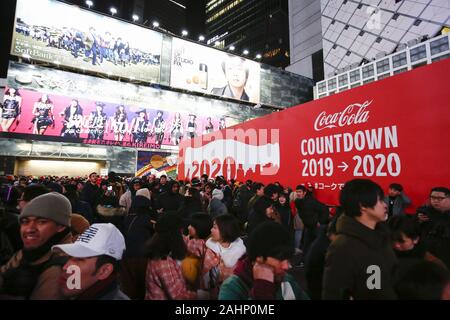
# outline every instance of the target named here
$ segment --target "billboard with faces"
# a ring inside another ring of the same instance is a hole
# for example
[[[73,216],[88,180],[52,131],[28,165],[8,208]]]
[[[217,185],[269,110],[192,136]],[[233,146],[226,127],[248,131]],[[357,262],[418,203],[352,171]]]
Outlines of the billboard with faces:
[[[38,140],[46,140],[145,148],[158,148],[166,146],[177,146],[182,140],[213,132],[238,123],[266,114],[267,110],[255,109],[235,103],[205,98],[181,93],[124,83],[46,68],[12,62],[10,64],[4,98],[0,102],[0,135],[5,136],[32,138]]]
[[[160,67],[162,43],[162,35],[157,32],[112,18],[53,0],[17,0],[15,22],[11,50],[11,54],[40,61],[121,77],[132,78],[148,82],[160,82]]]
[[[172,43],[171,75],[170,82],[171,86],[199,92],[231,98],[233,99],[258,103],[260,102],[260,64],[250,60],[198,44],[176,38],[173,38]]]

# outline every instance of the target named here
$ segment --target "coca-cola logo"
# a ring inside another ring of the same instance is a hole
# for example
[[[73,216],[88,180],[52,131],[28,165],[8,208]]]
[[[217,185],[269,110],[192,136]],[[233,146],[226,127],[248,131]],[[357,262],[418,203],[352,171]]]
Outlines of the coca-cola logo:
[[[332,128],[348,126],[355,124],[359,124],[367,122],[369,118],[369,112],[370,111],[366,110],[373,100],[367,101],[361,104],[359,103],[355,103],[347,106],[343,111],[332,114],[328,114],[324,111],[320,113],[316,119],[314,124],[314,128],[317,132],[328,128]]]

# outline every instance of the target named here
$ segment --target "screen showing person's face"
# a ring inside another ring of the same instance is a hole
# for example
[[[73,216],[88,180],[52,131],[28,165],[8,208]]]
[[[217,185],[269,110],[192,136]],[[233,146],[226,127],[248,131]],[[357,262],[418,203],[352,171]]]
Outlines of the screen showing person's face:
[[[237,57],[234,57],[229,59],[226,63],[225,68],[225,75],[229,84],[234,87],[239,88],[240,88],[244,87],[247,79],[246,78],[246,69],[244,63],[244,62],[241,58]]]

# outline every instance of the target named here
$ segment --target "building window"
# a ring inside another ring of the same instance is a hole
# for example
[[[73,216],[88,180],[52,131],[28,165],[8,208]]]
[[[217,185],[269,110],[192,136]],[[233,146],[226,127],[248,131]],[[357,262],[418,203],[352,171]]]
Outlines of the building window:
[[[360,80],[360,69],[352,71],[350,73],[350,82],[352,83]]]
[[[390,68],[389,63],[389,59],[385,59],[376,63],[377,67],[377,73],[380,74],[385,72],[389,70]]]
[[[449,50],[449,46],[448,37],[446,37],[430,42],[431,55],[433,55]]]
[[[407,64],[407,59],[406,54],[404,51],[403,53],[396,55],[392,57],[393,63],[393,68],[396,68]]]
[[[342,74],[344,75],[340,75],[338,78],[339,87],[341,87],[348,84],[348,78],[347,74]]]
[[[318,84],[318,92],[321,93],[325,92],[326,90],[326,81],[324,81]]]
[[[328,80],[328,90],[331,90],[336,89],[336,78],[335,78]]]
[[[410,58],[411,62],[413,62],[426,58],[426,49],[425,45],[421,45],[421,46],[414,48],[410,50]]]
[[[362,69],[362,73],[363,79],[365,79],[374,75],[374,67],[372,63],[371,65],[363,67]]]

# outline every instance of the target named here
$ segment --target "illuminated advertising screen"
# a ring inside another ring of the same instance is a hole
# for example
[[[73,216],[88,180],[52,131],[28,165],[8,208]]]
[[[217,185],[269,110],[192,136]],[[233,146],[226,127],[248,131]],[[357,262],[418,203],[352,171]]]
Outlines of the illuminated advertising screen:
[[[239,100],[252,102],[256,103],[260,103],[260,64],[250,60],[246,59],[217,50],[176,38],[173,38],[172,45],[171,76],[170,86],[204,93],[226,97]]]
[[[15,22],[11,50],[11,54],[23,57],[83,70],[87,70],[104,74],[130,78],[150,82],[159,82],[162,41],[162,37],[160,33],[112,18],[98,14],[56,1],[48,0],[17,0]]]
[[[1,104],[0,115],[0,133],[4,136],[15,136],[20,135],[38,140],[65,141],[92,144],[144,148],[159,148],[163,146],[176,147],[181,141],[216,131],[268,113],[266,110],[256,109],[234,103],[200,97],[164,90],[146,87],[62,71],[18,63],[11,63],[8,72],[7,84]]]

